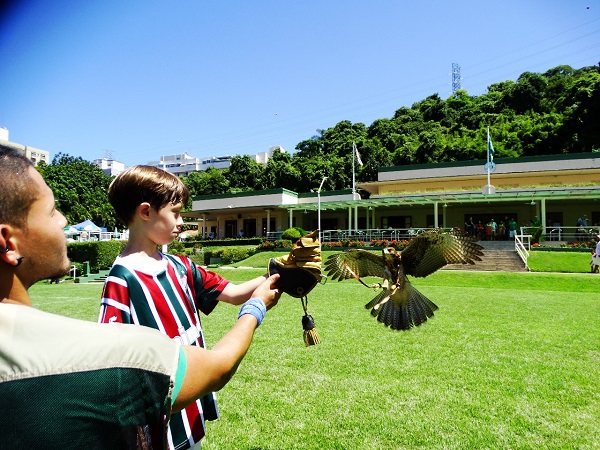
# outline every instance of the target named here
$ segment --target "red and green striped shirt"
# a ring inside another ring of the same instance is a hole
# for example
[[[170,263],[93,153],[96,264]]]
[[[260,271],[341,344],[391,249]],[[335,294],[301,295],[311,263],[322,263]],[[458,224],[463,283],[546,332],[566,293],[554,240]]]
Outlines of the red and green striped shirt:
[[[162,258],[159,269],[149,270],[139,266],[139,259],[128,257],[118,257],[111,268],[103,289],[99,321],[105,323],[118,322],[142,325],[157,329],[171,338],[184,345],[205,346],[198,310],[208,315],[218,303],[217,298],[228,283],[223,277],[197,266],[187,257],[161,254]],[[179,413],[172,414],[169,426],[168,440],[170,448],[179,450],[188,448],[199,442],[205,434],[205,420],[215,420],[219,417],[214,393],[202,398]]]

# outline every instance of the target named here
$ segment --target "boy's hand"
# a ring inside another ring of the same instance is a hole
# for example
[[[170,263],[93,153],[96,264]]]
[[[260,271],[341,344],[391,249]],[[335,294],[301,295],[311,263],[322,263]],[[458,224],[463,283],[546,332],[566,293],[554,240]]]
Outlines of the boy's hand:
[[[260,298],[265,304],[268,310],[276,305],[281,295],[280,290],[276,287],[275,283],[279,278],[280,274],[274,274],[269,277],[255,289],[251,297],[254,298]]]

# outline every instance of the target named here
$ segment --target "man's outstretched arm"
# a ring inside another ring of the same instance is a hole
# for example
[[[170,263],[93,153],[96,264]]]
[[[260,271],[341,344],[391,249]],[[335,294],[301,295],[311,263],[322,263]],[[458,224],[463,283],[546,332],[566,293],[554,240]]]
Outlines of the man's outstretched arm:
[[[267,279],[255,289],[250,300],[242,306],[238,320],[232,328],[210,350],[194,346],[182,346],[186,359],[187,366],[183,382],[173,406],[173,411],[178,411],[197,399],[211,392],[219,390],[225,386],[235,373],[251,344],[254,333],[266,311],[276,304],[281,294],[275,286],[275,282],[280,275],[273,275]],[[263,312],[259,311],[264,307]]]

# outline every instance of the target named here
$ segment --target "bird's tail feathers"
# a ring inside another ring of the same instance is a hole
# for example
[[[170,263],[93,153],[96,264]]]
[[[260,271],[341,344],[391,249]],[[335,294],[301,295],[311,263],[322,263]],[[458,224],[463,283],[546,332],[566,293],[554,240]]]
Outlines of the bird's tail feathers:
[[[419,326],[433,316],[438,307],[430,300],[411,285],[406,288],[410,290],[408,300],[399,302],[395,301],[393,297],[394,291],[383,291],[372,300],[364,306],[368,309],[371,308],[371,315],[377,318],[378,321],[396,330],[407,330],[415,326]],[[398,291],[397,294],[403,294]]]

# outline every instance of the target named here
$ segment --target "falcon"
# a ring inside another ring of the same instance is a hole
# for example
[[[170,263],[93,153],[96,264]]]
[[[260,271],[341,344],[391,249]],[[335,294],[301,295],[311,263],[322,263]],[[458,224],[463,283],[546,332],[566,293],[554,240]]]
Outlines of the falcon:
[[[411,240],[404,250],[398,251],[393,247],[384,248],[381,256],[366,250],[355,249],[331,255],[324,264],[329,279],[340,281],[353,278],[366,286],[382,290],[365,306],[378,321],[395,330],[407,330],[426,322],[428,318],[433,316],[438,307],[424,295],[412,286],[406,275],[425,278],[447,264],[475,264],[475,261],[481,261],[483,247],[475,242],[476,238],[455,230],[448,232],[433,230],[421,234]],[[369,286],[361,279],[368,276],[383,278],[382,283],[377,283]]]

